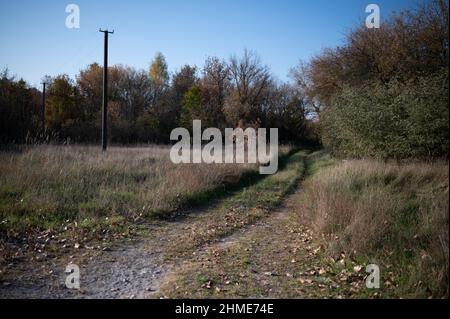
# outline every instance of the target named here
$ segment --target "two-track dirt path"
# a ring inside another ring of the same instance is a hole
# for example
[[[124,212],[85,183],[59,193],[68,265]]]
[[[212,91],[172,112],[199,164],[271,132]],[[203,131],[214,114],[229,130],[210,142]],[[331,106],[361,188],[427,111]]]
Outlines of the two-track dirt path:
[[[19,263],[12,269],[6,285],[0,288],[0,296],[12,298],[152,298],[156,296],[160,287],[179,270],[183,269],[184,264],[204,258],[210,250],[225,249],[242,241],[246,241],[257,233],[264,234],[270,237],[275,229],[282,229],[278,224],[286,222],[289,206],[282,205],[282,207],[270,213],[270,215],[247,227],[219,240],[204,244],[189,250],[189,254],[167,257],[167,252],[172,251],[179,241],[179,234],[195,228],[209,218],[215,211],[196,212],[180,221],[170,223],[154,231],[149,237],[127,243],[118,244],[107,251],[89,252],[85,255],[75,256],[67,256],[66,261],[50,262],[45,261],[34,263],[35,270],[27,263]],[[80,266],[80,291],[65,288],[65,280],[67,275],[64,271],[68,263],[74,263]]]
[[[0,289],[0,298],[100,298],[223,297],[330,297],[333,293],[333,282],[322,272],[319,281],[315,277],[322,268],[318,245],[314,243],[312,234],[300,222],[294,206],[302,187],[297,184],[300,176],[305,173],[305,154],[296,157],[280,172],[223,199],[218,200],[207,207],[193,209],[174,221],[167,221],[152,225],[148,235],[138,240],[117,244],[106,251],[81,248],[65,253],[57,259],[44,259],[40,261],[14,263],[6,269]],[[80,290],[68,289],[65,285],[66,276],[65,269],[70,262],[80,267]],[[294,186],[297,190],[285,197],[285,191],[281,191],[283,185],[290,189]],[[260,203],[274,201],[278,204],[265,207]]]

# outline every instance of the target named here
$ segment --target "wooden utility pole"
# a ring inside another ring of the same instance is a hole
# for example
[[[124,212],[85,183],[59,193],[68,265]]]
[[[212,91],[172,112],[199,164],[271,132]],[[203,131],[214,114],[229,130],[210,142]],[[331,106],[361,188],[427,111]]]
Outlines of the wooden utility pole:
[[[42,102],[41,117],[41,121],[42,131],[44,134],[45,130],[45,107],[46,89],[46,82],[42,82],[43,87],[42,96]]]
[[[108,103],[108,35],[114,33],[114,31],[111,32],[107,30],[100,30],[98,31],[104,33],[104,57],[103,80],[103,98],[102,121],[102,147],[103,151],[107,151],[108,131],[107,121]]]

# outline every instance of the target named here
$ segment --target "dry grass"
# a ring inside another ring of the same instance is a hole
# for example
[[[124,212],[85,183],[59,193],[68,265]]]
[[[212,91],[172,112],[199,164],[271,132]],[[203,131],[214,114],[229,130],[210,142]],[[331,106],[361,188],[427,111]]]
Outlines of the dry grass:
[[[33,229],[48,230],[58,230],[70,223],[76,223],[77,227],[89,229],[97,228],[107,221],[123,222],[173,211],[190,201],[201,200],[205,193],[218,191],[225,184],[238,182],[244,173],[256,171],[257,166],[248,164],[220,164],[206,165],[198,164],[176,165],[171,162],[169,156],[169,147],[158,147],[110,148],[107,153],[102,153],[98,147],[80,146],[37,146],[23,148],[15,152],[0,152],[0,233],[4,236],[18,236]]]
[[[359,161],[346,161],[323,169],[307,182],[297,205],[303,219],[317,232],[325,235],[329,243],[330,251],[337,254],[342,252],[355,258],[362,258],[380,265],[385,288],[390,288],[393,296],[412,297],[448,297],[448,281],[449,201],[449,176],[448,163],[418,164],[390,164],[374,161],[361,160]]]

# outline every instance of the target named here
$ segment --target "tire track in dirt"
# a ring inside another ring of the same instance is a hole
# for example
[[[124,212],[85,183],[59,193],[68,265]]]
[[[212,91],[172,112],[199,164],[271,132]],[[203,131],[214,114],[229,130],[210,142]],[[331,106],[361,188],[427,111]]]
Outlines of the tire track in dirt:
[[[162,291],[157,295],[161,297],[176,298],[191,297],[175,291],[184,280],[194,284],[187,288],[194,298],[206,297],[219,298],[239,297],[248,298],[278,298],[282,297],[307,298],[311,295],[311,288],[315,289],[313,284],[307,289],[299,286],[297,290],[286,293],[284,280],[297,281],[302,273],[308,271],[321,261],[317,258],[313,258],[309,250],[312,246],[310,230],[291,221],[295,217],[295,202],[298,198],[300,187],[296,192],[287,196],[281,205],[272,211],[267,217],[260,220],[255,223],[237,231],[231,235],[199,248],[191,259],[169,271],[161,283]],[[237,257],[244,250],[249,252],[249,263],[241,267],[238,260],[234,266],[230,260]],[[209,283],[195,286],[195,279],[199,273],[205,274]],[[213,279],[207,276],[209,272],[213,274],[225,275],[220,285],[220,279]],[[243,283],[245,279],[259,286],[256,290],[252,287],[248,288]],[[226,293],[232,284],[238,284],[247,288],[239,289],[233,287],[230,294]],[[281,261],[274,271],[271,265],[272,262],[276,263],[278,257]],[[282,258],[289,260],[283,263]],[[232,269],[226,267],[230,264]]]

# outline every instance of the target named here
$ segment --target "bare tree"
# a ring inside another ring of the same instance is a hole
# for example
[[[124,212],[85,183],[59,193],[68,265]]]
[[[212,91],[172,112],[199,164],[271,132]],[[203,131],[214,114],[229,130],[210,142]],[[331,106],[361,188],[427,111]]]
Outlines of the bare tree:
[[[205,62],[203,70],[203,76],[201,80],[201,84],[206,111],[210,114],[211,120],[220,127],[224,126],[225,122],[223,111],[224,104],[226,95],[228,94],[231,85],[230,80],[230,70],[227,64],[216,57],[209,57]]]
[[[311,65],[301,61],[300,62],[297,67],[291,69],[289,75],[293,80],[299,95],[301,95],[303,100],[305,109],[304,108],[305,115],[306,115],[312,118],[320,118],[320,115],[324,107],[323,104],[318,96],[318,92],[316,91],[316,87],[312,78]]]
[[[233,83],[233,91],[230,95],[226,107],[228,114],[235,113],[234,116],[242,117],[247,120],[253,120],[256,114],[257,117],[258,110],[264,99],[264,95],[271,82],[271,75],[268,67],[262,64],[258,55],[245,49],[244,54],[241,58],[234,56],[230,59],[230,72]]]

